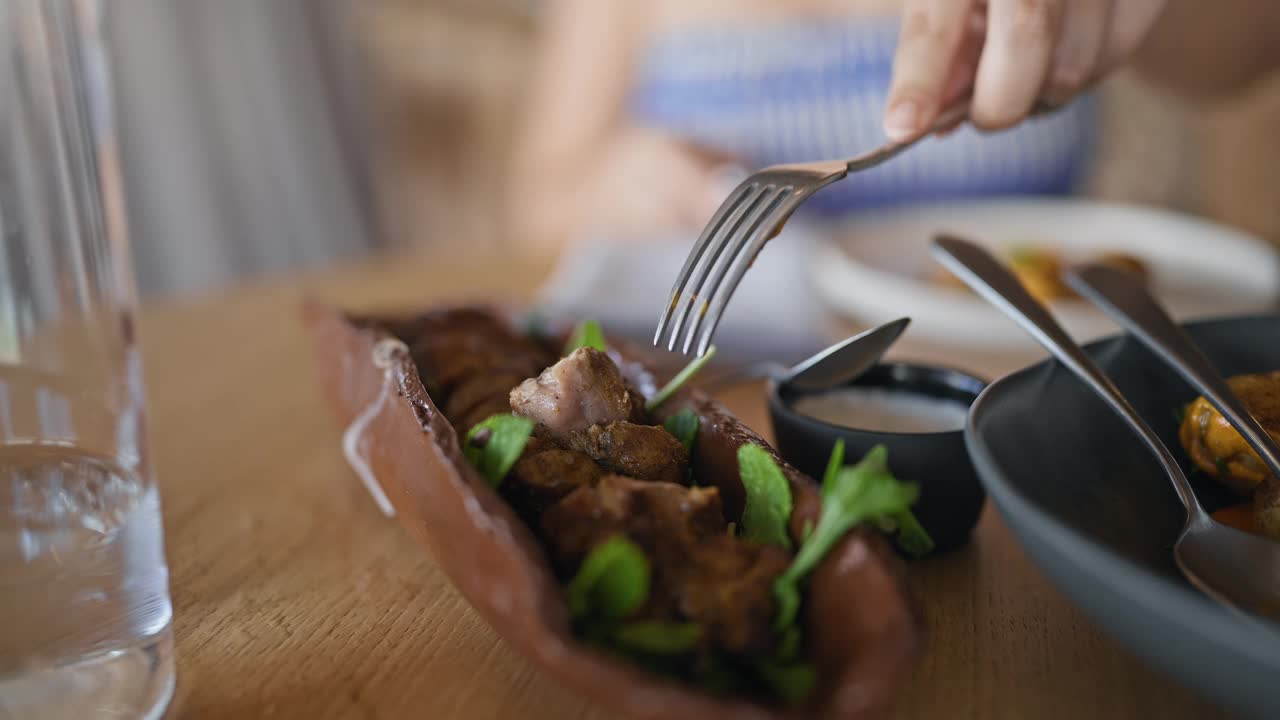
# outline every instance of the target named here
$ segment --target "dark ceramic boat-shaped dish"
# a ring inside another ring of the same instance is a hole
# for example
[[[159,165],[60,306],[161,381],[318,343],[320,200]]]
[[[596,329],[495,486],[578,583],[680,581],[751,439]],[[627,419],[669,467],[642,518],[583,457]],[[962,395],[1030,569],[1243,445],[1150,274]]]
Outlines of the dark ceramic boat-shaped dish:
[[[413,322],[353,318],[325,306],[309,305],[304,315],[318,356],[321,384],[342,423],[356,423],[346,438],[367,467],[366,480],[376,483],[409,533],[422,544],[467,600],[518,652],[563,683],[610,710],[632,718],[694,719],[875,718],[889,715],[893,696],[906,678],[922,646],[921,623],[906,590],[899,561],[878,532],[855,529],[832,550],[807,583],[802,618],[808,655],[819,671],[819,686],[807,705],[788,708],[732,695],[719,695],[652,674],[628,660],[599,650],[574,636],[562,592],[540,544],[504,500],[463,459],[457,433],[430,398],[405,345],[413,338],[397,338],[384,328],[411,328]],[[737,471],[736,449],[745,442],[764,443],[716,402],[696,392],[684,392],[664,407],[694,409],[702,420],[692,460],[696,476],[719,486],[728,519],[740,515],[744,494]],[[820,504],[816,483],[779,460],[791,484],[795,502],[789,529],[797,542],[807,521],[817,522]],[[639,356],[622,347],[629,364]],[[652,393],[651,378],[639,388]]]
[[[1022,545],[1055,585],[1101,626],[1140,657],[1208,697],[1246,717],[1280,718],[1280,625],[1247,617],[1209,599],[1189,584],[1178,571],[1171,552],[1186,515],[1158,461],[1120,418],[1061,364],[1047,360],[999,380],[987,388],[972,408],[966,433],[970,451],[986,489]],[[1179,412],[1199,394],[1132,337],[1118,336],[1090,344],[1085,348],[1182,463],[1202,504],[1211,511],[1240,501],[1210,477],[1195,473],[1178,440]],[[1264,372],[1280,368],[1280,315],[1203,320],[1185,326],[1192,337],[1223,375]]]

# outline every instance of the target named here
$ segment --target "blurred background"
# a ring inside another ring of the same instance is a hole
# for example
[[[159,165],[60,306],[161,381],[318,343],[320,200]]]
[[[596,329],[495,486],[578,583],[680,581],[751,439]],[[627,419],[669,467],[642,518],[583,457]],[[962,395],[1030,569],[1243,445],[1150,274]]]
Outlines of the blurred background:
[[[139,282],[147,296],[207,291],[265,274],[331,264],[380,252],[425,253],[442,256],[510,248],[554,255],[558,245],[521,239],[522,217],[512,217],[512,169],[529,113],[544,4],[530,0],[226,0],[215,3],[121,0],[110,4],[123,154]],[[1166,96],[1131,75],[1120,75],[1100,88],[1093,158],[1076,191],[1086,196],[1179,209],[1231,224],[1273,241],[1280,240],[1280,207],[1274,193],[1280,179],[1280,153],[1280,79],[1274,78],[1223,104],[1195,105]]]

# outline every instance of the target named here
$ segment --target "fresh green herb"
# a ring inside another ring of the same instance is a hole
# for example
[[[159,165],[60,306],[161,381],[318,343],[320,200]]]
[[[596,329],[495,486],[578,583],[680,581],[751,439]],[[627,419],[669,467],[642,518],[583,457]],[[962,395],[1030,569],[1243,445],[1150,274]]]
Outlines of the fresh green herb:
[[[756,662],[755,668],[760,677],[786,704],[795,705],[802,703],[812,692],[817,683],[817,674],[815,668],[807,663],[783,663],[767,660]]]
[[[910,556],[917,558],[926,556],[935,549],[935,544],[930,536],[911,511],[909,509],[890,515],[896,526],[895,539],[899,547]]]
[[[1178,406],[1172,409],[1172,414],[1177,426],[1181,426],[1185,421],[1186,416],[1190,408],[1190,404],[1185,404],[1187,405]]]
[[[663,426],[668,432],[680,441],[687,451],[691,452],[699,427],[700,422],[699,417],[693,410],[686,408],[669,417],[664,421]]]
[[[800,549],[788,569],[774,581],[774,594],[779,607],[774,626],[782,632],[794,622],[800,606],[800,584],[848,530],[860,523],[907,510],[919,495],[917,486],[898,481],[890,473],[887,466],[887,448],[878,444],[858,465],[841,468],[823,492],[821,513],[818,523],[809,539]]]
[[[626,651],[657,655],[672,655],[684,653],[693,649],[702,638],[703,630],[701,624],[689,622],[637,621],[622,624],[615,628],[611,634],[611,638],[618,647]]]
[[[790,662],[796,659],[800,652],[800,647],[802,638],[800,628],[794,624],[789,626],[781,633],[779,637],[775,655],[777,660],[785,662]]]
[[[654,395],[646,404],[646,410],[652,412],[667,400],[705,366],[715,354],[717,348],[713,345],[709,347],[705,354],[694,359]]]
[[[650,589],[650,563],[639,547],[623,536],[617,535],[606,540],[592,549],[566,588],[569,608],[575,618],[595,617],[605,620],[617,620],[633,613],[647,601]]]
[[[1214,462],[1217,476],[1222,477],[1230,474],[1228,463],[1223,457],[1215,457]]]
[[[520,456],[534,428],[534,423],[529,419],[509,414],[498,414],[490,417],[471,428],[465,438],[463,452],[467,461],[476,468],[492,487],[497,488]]]
[[[600,324],[594,320],[583,320],[575,326],[566,345],[562,354],[566,356],[578,349],[585,347],[590,347],[603,352],[607,350],[604,334]]]
[[[876,519],[877,526],[886,533],[896,534],[896,542],[902,550],[913,557],[923,557],[935,549],[935,543],[909,509],[902,512]],[[824,495],[829,492],[832,485],[836,480],[844,462],[845,448],[843,439],[838,439],[835,444],[823,477],[822,490]],[[807,532],[804,538],[807,542]]]
[[[742,518],[743,537],[754,542],[773,544],[790,549],[791,543],[787,530],[793,503],[789,483],[769,451],[758,445],[748,443],[739,447],[737,455],[740,474],[746,497]]]
[[[845,453],[845,444],[843,439],[837,439],[833,447],[832,452],[825,470],[822,481],[821,491],[823,495],[829,493],[838,476],[839,471],[843,468]]]

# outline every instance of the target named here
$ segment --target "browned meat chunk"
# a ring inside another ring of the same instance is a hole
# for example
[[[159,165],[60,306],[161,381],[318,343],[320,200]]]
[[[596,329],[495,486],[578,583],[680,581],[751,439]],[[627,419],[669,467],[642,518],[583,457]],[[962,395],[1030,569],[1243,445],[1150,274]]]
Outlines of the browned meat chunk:
[[[589,487],[604,475],[604,471],[589,457],[583,454],[553,447],[539,447],[531,441],[531,446],[514,466],[502,485],[502,494],[525,518],[536,519],[546,509],[562,498],[580,487]]]
[[[473,376],[499,372],[518,375],[521,381],[540,372],[552,360],[519,345],[507,346],[488,339],[469,336],[459,336],[434,339],[430,350],[421,354],[423,370],[437,387],[446,392]]]
[[[687,451],[677,439],[663,428],[621,421],[591,427],[585,431],[572,433],[564,439],[565,447],[589,455],[610,471],[641,480],[677,483],[683,483],[688,459]]]
[[[483,310],[463,308],[428,314],[388,327],[409,344],[415,361],[434,402],[443,410],[460,432],[464,432],[477,421],[497,412],[510,412],[507,396],[511,388],[553,362],[554,357],[543,348],[515,331],[499,318]],[[497,410],[490,394],[501,397],[501,405]],[[484,412],[477,410],[483,404]]]
[[[495,396],[488,399],[459,416],[452,417],[451,422],[460,435],[465,435],[472,427],[494,415],[509,413],[510,409],[505,396]]]
[[[602,478],[596,486],[577,489],[542,514],[543,534],[558,568],[567,576],[574,572],[591,549],[612,535],[623,534],[643,548],[653,563],[653,582],[650,600],[640,615],[650,619],[691,620],[706,627],[708,644],[741,655],[757,655],[769,651],[773,643],[772,621],[775,610],[771,583],[790,563],[790,555],[780,548],[752,543],[728,535],[716,488],[689,488],[668,483],[648,482],[612,475]]]
[[[511,410],[538,423],[550,434],[559,437],[577,431],[583,431],[594,425],[640,418],[642,399],[634,398],[616,365],[606,354],[591,348],[580,348],[545,370],[538,377],[528,379],[510,392]]]
[[[773,645],[772,623],[776,610],[772,589],[773,581],[790,565],[790,555],[778,546],[753,543],[722,533],[689,548],[686,563],[672,566],[666,590],[674,596],[674,604],[683,616],[701,623],[707,630],[708,640],[715,646],[735,654],[754,655],[767,653]]]
[[[711,488],[688,488],[675,484],[646,482],[610,474],[601,479],[595,486],[579,488],[543,513],[541,523],[553,559],[564,574],[572,574],[589,551],[600,542],[615,534],[624,534],[654,556],[656,565],[663,565],[659,550],[659,542],[673,546],[693,544],[724,531],[725,526],[717,489]]]
[[[520,376],[507,373],[487,373],[475,375],[460,385],[445,400],[443,407],[445,414],[455,426],[459,433],[464,433],[471,427],[461,422],[464,417],[469,417],[471,411],[483,405],[489,408],[496,407],[498,401],[505,397],[516,384],[522,380]]]

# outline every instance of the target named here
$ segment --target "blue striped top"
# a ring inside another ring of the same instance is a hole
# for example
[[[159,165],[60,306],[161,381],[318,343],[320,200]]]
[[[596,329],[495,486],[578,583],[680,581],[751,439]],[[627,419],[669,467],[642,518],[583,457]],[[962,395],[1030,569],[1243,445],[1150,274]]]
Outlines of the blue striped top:
[[[749,167],[846,157],[874,148],[884,141],[881,123],[897,37],[896,22],[798,22],[783,26],[700,28],[671,32],[655,41],[641,58],[629,109],[636,122],[664,130],[706,148],[730,154]],[[983,134],[967,126],[943,139],[931,138],[889,163],[857,174],[820,192],[805,207],[828,216],[865,208],[975,196],[1072,193],[1087,169],[1097,116],[1094,99],[1086,96],[1056,113],[999,133]]]

